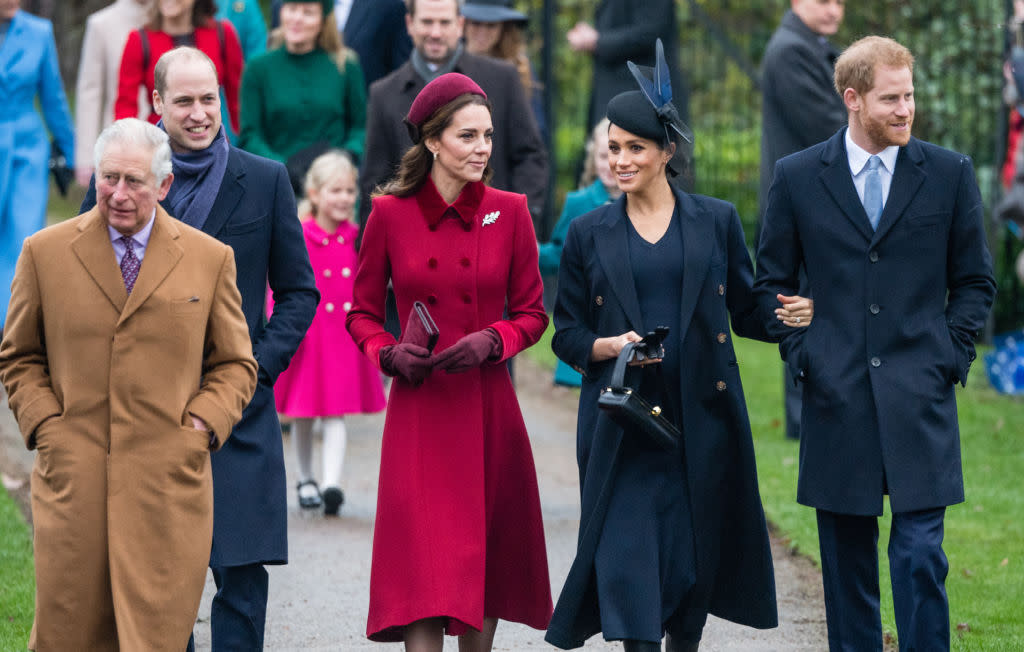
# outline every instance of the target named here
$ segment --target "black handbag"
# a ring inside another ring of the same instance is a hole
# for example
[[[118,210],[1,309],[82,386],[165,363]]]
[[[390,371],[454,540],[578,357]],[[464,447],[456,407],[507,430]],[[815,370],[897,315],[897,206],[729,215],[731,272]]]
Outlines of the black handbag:
[[[61,196],[66,196],[74,174],[73,169],[69,166],[65,156],[57,145],[56,141],[52,141],[50,154],[48,162],[48,166],[54,178],[54,181]]]
[[[630,342],[625,345],[619,355],[614,367],[610,384],[602,390],[598,400],[598,406],[607,412],[609,417],[626,431],[636,431],[641,433],[651,442],[668,451],[676,451],[680,445],[681,431],[669,420],[665,417],[660,406],[654,405],[638,394],[636,390],[625,385],[625,374],[629,363],[634,357],[634,351],[637,343]],[[661,365],[657,363],[656,373],[662,378]]]

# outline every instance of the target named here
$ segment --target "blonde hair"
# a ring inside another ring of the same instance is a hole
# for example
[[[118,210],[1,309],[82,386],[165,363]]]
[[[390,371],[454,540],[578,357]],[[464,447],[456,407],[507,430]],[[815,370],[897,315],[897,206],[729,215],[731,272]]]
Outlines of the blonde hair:
[[[344,175],[350,176],[354,184],[358,187],[358,170],[348,155],[340,150],[329,150],[315,159],[306,173],[303,187],[307,196],[302,199],[298,207],[298,213],[301,218],[308,214],[315,217],[317,213],[317,208],[308,198],[311,189],[318,191],[329,182]]]
[[[584,164],[579,183],[579,188],[584,188],[592,184],[597,178],[597,172],[594,160],[595,149],[598,138],[601,133],[607,134],[610,124],[609,118],[605,117],[597,123],[592,130],[588,139],[585,145],[585,157]]]
[[[851,44],[836,61],[834,75],[834,85],[841,97],[847,88],[851,88],[860,95],[868,93],[874,86],[875,73],[878,67],[907,68],[913,73],[914,57],[907,48],[890,38],[877,36],[867,36]]]

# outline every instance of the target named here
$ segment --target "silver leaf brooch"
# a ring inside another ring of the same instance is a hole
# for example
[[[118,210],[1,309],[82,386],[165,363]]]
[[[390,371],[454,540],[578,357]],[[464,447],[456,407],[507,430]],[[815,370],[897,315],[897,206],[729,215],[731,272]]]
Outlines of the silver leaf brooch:
[[[482,222],[482,226],[486,226],[492,224],[496,222],[500,214],[500,211],[494,211],[486,214],[483,218]]]

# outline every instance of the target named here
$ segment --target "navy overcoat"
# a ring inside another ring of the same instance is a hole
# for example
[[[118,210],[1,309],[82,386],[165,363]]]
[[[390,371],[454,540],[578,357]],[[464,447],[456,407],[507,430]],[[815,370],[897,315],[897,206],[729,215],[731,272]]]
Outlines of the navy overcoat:
[[[281,432],[273,396],[273,382],[286,367],[312,321],[319,298],[287,173],[283,164],[250,154],[232,146],[221,187],[202,231],[231,246],[236,254],[237,282],[259,372],[255,394],[223,447],[212,455],[214,486],[214,533],[210,564],[214,567],[264,563],[279,564],[287,562],[287,496]],[[264,318],[267,282],[273,292],[274,306],[270,320]],[[92,184],[82,206],[83,212],[95,204],[95,190]]]
[[[971,163],[968,157],[913,138],[898,152],[891,187],[877,230],[873,231],[855,188],[846,151],[845,127],[825,142],[780,160],[776,165],[759,247],[757,289],[764,306],[797,287],[797,269],[803,262],[816,306],[810,327],[791,331],[770,324],[783,338],[779,347],[795,378],[803,378],[804,388],[797,501],[830,512],[860,515],[881,515],[886,490],[894,512],[923,510],[962,502],[964,497],[954,384],[964,382],[975,355],[973,340],[986,318],[996,290],[983,222],[984,211]]]
[[[687,478],[695,537],[697,579],[686,603],[732,621],[761,628],[777,626],[777,615],[773,567],[766,525],[758,489],[751,433],[738,367],[731,340],[733,331],[742,336],[766,339],[765,320],[752,295],[753,271],[736,208],[724,201],[674,190],[682,222],[684,275],[681,292],[680,331],[669,334],[669,345],[680,347],[683,373],[679,383]],[[594,340],[633,330],[642,334],[643,321],[630,267],[625,196],[572,221],[565,243],[559,274],[552,347],[559,358],[584,371],[579,406],[577,444],[582,509],[577,553],[556,608],[545,640],[565,649],[577,647],[601,629],[593,559],[601,535],[626,537],[630,534],[606,517],[611,491],[644,491],[617,481],[616,472],[623,432],[596,405],[601,388],[608,384],[615,360],[589,361]],[[638,587],[637,602],[650,602],[652,613],[658,609],[656,587]]]

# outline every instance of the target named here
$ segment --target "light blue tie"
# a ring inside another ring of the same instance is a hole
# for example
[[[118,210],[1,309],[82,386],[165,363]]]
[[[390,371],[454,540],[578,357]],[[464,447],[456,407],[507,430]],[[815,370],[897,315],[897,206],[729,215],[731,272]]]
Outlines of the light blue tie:
[[[883,208],[881,176],[879,170],[881,163],[880,158],[876,155],[872,155],[867,162],[867,167],[868,171],[865,184],[864,201],[864,207],[870,222],[873,230],[877,230]]]

